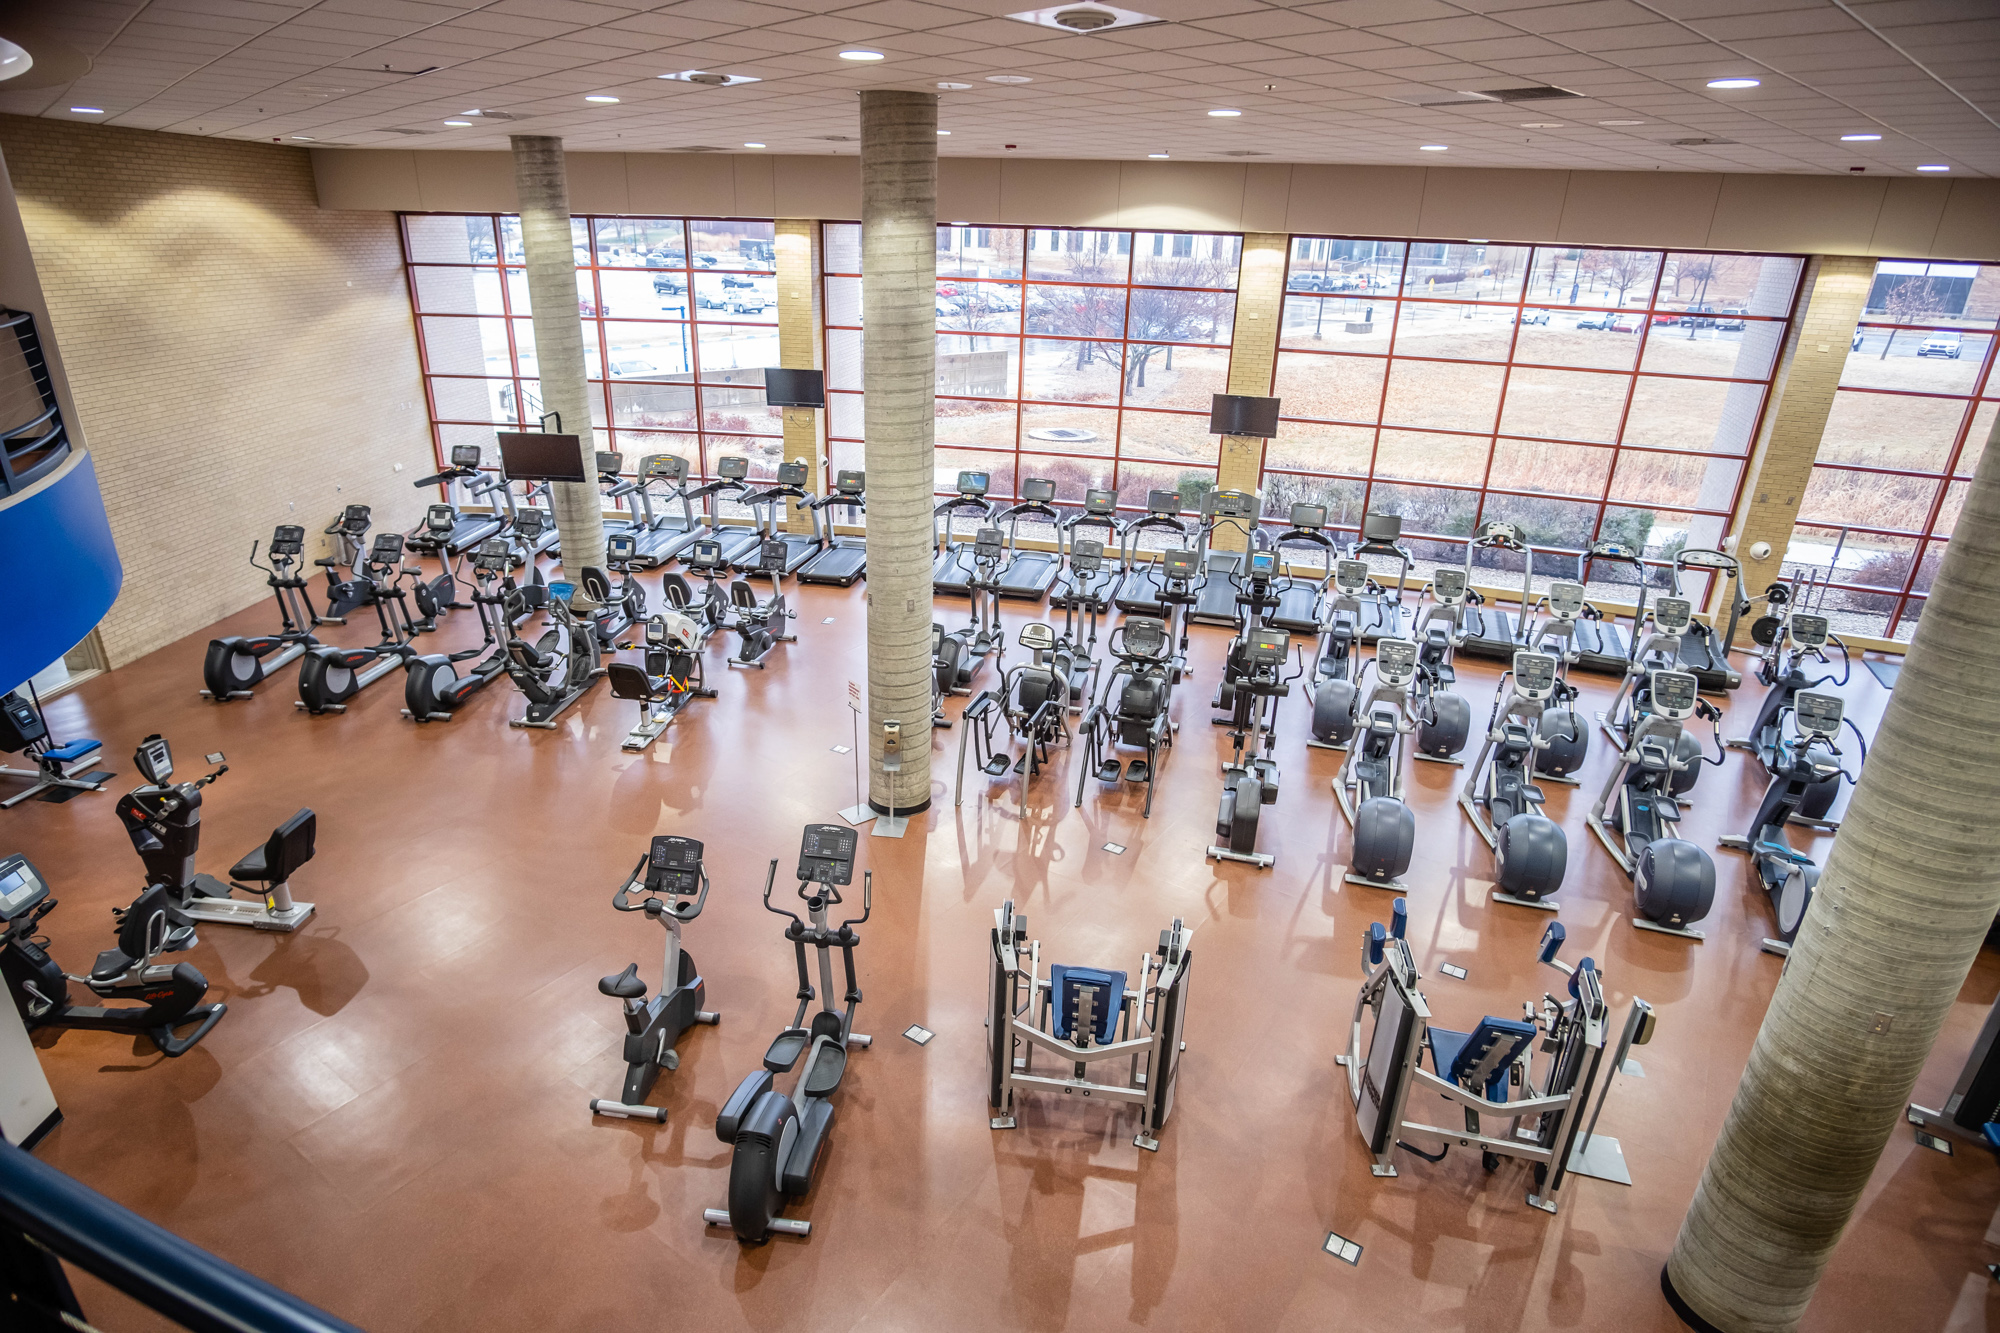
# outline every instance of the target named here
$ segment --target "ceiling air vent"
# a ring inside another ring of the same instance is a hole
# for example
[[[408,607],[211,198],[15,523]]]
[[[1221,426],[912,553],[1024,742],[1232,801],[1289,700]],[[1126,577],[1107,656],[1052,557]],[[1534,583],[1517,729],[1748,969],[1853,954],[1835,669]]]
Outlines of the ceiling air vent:
[[[827,135],[825,136],[815,136],[820,141],[841,143],[856,142],[856,136],[840,135]]]
[[[1692,137],[1672,140],[1667,142],[1669,146],[1686,147],[1698,147],[1732,145],[1740,142],[1723,138],[1701,137]]]
[[[479,110],[466,113],[464,114],[478,117],[485,120],[504,121],[512,121],[518,118],[512,113],[496,110]]]
[[[383,132],[407,136],[423,135],[432,132],[427,130],[401,127],[387,127]]]
[[[1226,150],[1220,155],[1239,158],[1270,155],[1270,153],[1260,150],[1237,149],[1239,150]]]
[[[1553,86],[1539,85],[1523,87],[1483,90],[1476,91],[1478,97],[1504,103],[1512,103],[1581,98],[1581,94]]]
[[[667,150],[671,152],[692,153],[708,153],[726,151],[722,148],[708,145],[691,145],[678,147]]]

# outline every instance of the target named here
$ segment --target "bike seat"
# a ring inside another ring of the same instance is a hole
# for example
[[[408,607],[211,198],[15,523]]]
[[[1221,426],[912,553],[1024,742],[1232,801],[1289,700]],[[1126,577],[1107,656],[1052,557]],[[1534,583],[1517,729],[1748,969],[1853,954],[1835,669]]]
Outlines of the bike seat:
[[[88,976],[91,981],[105,981],[114,980],[128,972],[132,967],[134,960],[122,950],[116,948],[99,953]]]
[[[647,985],[636,976],[637,962],[628,965],[621,973],[601,978],[598,984],[599,991],[608,996],[623,999],[637,999],[646,995]]]
[[[847,1060],[847,1051],[837,1044],[830,1042],[824,1045],[808,1072],[803,1091],[807,1096],[824,1097],[836,1090],[843,1076]]]
[[[773,1041],[764,1058],[764,1066],[773,1073],[789,1071],[797,1062],[804,1050],[810,1034],[807,1030],[794,1028],[783,1032]]]

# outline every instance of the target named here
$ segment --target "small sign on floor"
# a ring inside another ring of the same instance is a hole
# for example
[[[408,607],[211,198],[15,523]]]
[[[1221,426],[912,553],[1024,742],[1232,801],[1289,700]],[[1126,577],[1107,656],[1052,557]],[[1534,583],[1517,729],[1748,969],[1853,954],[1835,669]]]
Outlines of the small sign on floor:
[[[1444,975],[1453,979],[1464,980],[1468,975],[1466,969],[1456,965],[1447,963],[1440,966],[1440,970]]]
[[[935,1035],[932,1031],[921,1026],[912,1024],[903,1034],[906,1038],[921,1046],[926,1045]]]
[[[1107,842],[1102,845],[1102,850],[1117,855],[1123,855],[1127,849],[1125,845],[1119,844],[1112,842]]]
[[[835,753],[847,753],[851,752],[851,747],[846,745],[836,745],[830,748]]]
[[[1947,1140],[1918,1129],[1915,1133],[1915,1140],[1919,1145],[1947,1155],[1953,1155],[1953,1147]]]
[[[1357,1266],[1364,1247],[1358,1243],[1330,1231],[1322,1247],[1325,1252],[1353,1266]]]
[[[824,617],[821,623],[824,624],[830,624],[835,623],[835,617]]]

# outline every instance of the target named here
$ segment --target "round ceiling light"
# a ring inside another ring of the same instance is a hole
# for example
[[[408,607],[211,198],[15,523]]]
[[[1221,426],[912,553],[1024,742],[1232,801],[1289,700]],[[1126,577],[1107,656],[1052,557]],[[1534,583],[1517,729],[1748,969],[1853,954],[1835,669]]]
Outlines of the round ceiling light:
[[[884,54],[877,51],[862,49],[849,49],[838,52],[839,58],[849,61],[860,62],[873,62],[885,59]]]
[[[15,78],[27,73],[33,67],[33,57],[27,50],[13,42],[0,37],[0,81]]]
[[[1060,10],[1052,16],[1054,23],[1066,29],[1082,32],[1091,32],[1117,23],[1117,14],[1097,7],[1076,7]]]
[[[686,77],[686,82],[707,86],[726,86],[730,81],[730,76],[719,73],[703,71],[690,71]]]

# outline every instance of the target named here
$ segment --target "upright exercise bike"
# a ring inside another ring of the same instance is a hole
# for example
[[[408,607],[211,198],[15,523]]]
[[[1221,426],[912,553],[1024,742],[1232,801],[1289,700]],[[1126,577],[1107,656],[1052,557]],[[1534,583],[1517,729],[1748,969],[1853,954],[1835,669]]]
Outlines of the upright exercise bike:
[[[257,563],[257,543],[253,541],[249,564],[265,572],[281,613],[282,629],[273,635],[233,636],[211,640],[204,659],[202,697],[221,702],[250,697],[255,686],[320,643],[311,631],[319,622],[309,594],[307,581],[298,567],[302,557],[305,528],[297,525],[277,525],[268,547],[269,567]]]
[[[333,537],[336,555],[315,560],[314,564],[323,570],[326,582],[327,612],[313,617],[313,625],[345,624],[347,615],[371,602],[376,588],[366,571],[366,559],[369,549],[364,543],[372,522],[370,505],[346,505],[340,518],[323,530],[323,535]],[[337,577],[337,571],[345,569],[347,577]]]
[[[727,1208],[703,1210],[707,1224],[730,1227],[741,1243],[762,1243],[774,1232],[804,1237],[810,1233],[811,1223],[778,1215],[786,1201],[809,1193],[835,1116],[833,1097],[843,1078],[850,1048],[871,1046],[872,1037],[852,1031],[856,1008],[863,998],[854,967],[855,927],[866,923],[872,911],[872,872],[864,872],[864,915],[831,926],[827,910],[843,901],[840,888],[851,883],[858,837],[853,829],[834,825],[807,825],[796,875],[807,918],[770,903],[778,862],[771,861],[764,897],[766,909],[791,919],[784,936],[794,945],[799,981],[797,1013],[766,1051],[763,1069],[745,1078],[721,1109],[717,1121],[717,1138],[733,1146]],[[835,1005],[831,952],[840,949],[845,973],[844,1007]],[[789,1096],[774,1088],[774,1076],[797,1067],[802,1055],[805,1062]],[[806,955],[808,946],[817,952],[819,987],[816,993]],[[821,1000],[809,1027],[803,1025],[814,998]]]
[[[682,928],[700,914],[711,886],[703,862],[703,843],[682,837],[663,835],[652,838],[650,849],[614,894],[613,905],[620,912],[642,912],[662,925],[667,934],[660,992],[648,1001],[646,984],[637,977],[638,963],[631,963],[620,973],[599,979],[599,992],[620,1000],[627,1029],[622,1054],[628,1068],[619,1100],[593,1098],[588,1105],[593,1114],[665,1123],[667,1109],[644,1104],[662,1070],[678,1069],[677,1041],[693,1024],[719,1024],[720,1013],[704,1010],[705,983],[682,943]],[[633,902],[635,890],[644,895]]]

